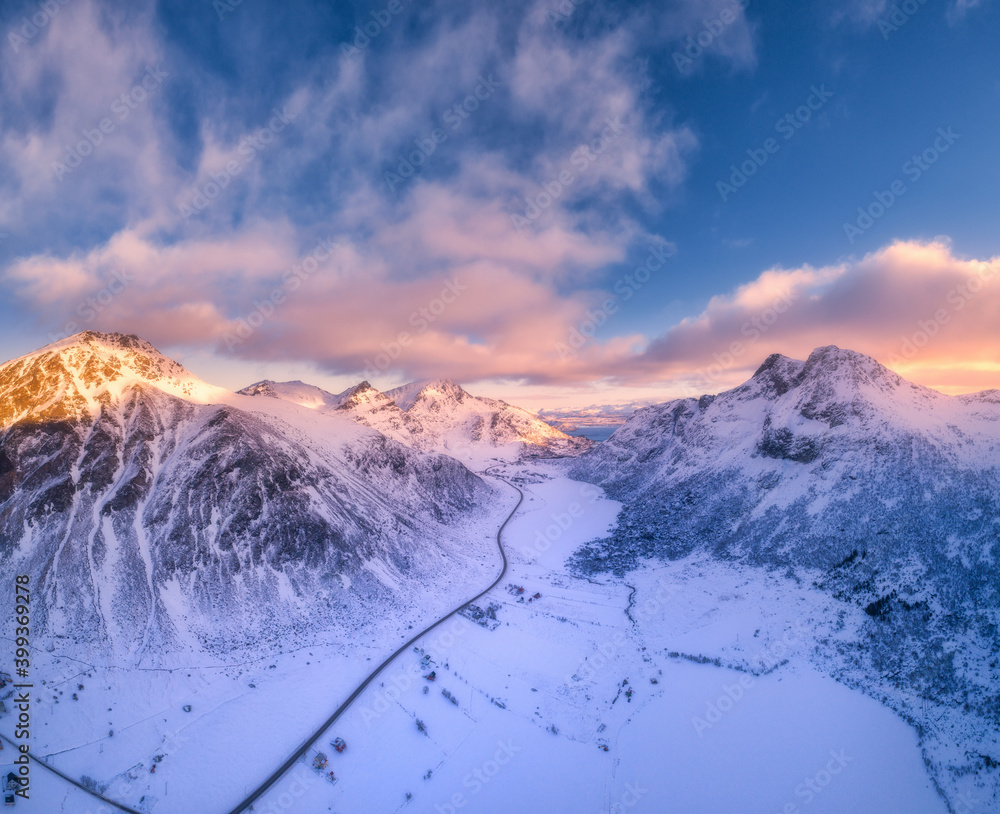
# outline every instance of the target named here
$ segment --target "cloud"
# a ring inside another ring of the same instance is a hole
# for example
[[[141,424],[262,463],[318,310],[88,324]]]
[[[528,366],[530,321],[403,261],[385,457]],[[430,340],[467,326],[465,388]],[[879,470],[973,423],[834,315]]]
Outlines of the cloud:
[[[954,25],[962,21],[970,10],[979,7],[984,4],[984,0],[954,0],[949,6],[946,14],[949,24]]]
[[[5,46],[0,57],[0,106],[4,115],[0,135],[0,195],[14,203],[0,211],[4,228],[20,236],[42,235],[49,246],[63,241],[72,242],[78,230],[107,233],[122,223],[122,201],[127,199],[130,212],[151,216],[166,204],[161,195],[170,184],[163,171],[162,137],[159,116],[171,71],[152,28],[151,8],[139,2],[125,18],[108,15],[94,0],[75,0],[60,9],[40,32],[16,49]]]
[[[301,267],[305,258],[290,226],[256,225],[244,233],[162,248],[134,233],[122,233],[102,249],[76,258],[31,258],[15,265],[9,275],[22,299],[41,312],[73,318],[87,298],[102,290],[117,269],[133,280],[82,327],[136,330],[164,347],[214,342],[221,353],[258,361],[311,361],[328,373],[410,378],[448,375],[463,381],[515,380],[531,384],[566,385],[603,382],[605,386],[654,388],[663,394],[715,392],[742,382],[772,351],[803,359],[815,347],[833,343],[869,354],[916,381],[956,392],[996,386],[1000,368],[992,351],[1000,337],[1000,258],[978,260],[956,257],[947,242],[900,241],[862,258],[824,267],[772,268],[727,294],[714,296],[700,314],[685,319],[654,340],[633,333],[589,340],[567,355],[567,337],[584,324],[611,292],[581,288],[561,290],[556,270],[563,262],[596,268],[615,257],[616,247],[598,242],[574,244],[567,234],[527,236],[501,256],[486,240],[480,253],[465,235],[501,234],[506,220],[499,211],[483,224],[481,210],[466,218],[460,201],[439,188],[420,201],[438,204],[432,223],[417,217],[400,231],[390,227],[363,247],[342,236],[329,244],[329,255],[291,287],[289,271]],[[436,257],[439,264],[421,275],[400,275],[397,262],[411,252]],[[436,247],[429,251],[420,242],[431,234]],[[219,296],[224,288],[239,295]]]
[[[291,224],[252,223],[245,230],[164,246],[137,230],[123,231],[98,249],[65,257],[38,255],[13,263],[6,276],[18,298],[42,317],[46,329],[59,336],[87,328],[135,331],[163,348],[215,344],[219,352],[250,360],[311,361],[331,373],[361,373],[380,355],[402,342],[406,349],[376,371],[385,376],[401,373],[411,378],[450,375],[467,381],[491,377],[526,377],[540,381],[577,377],[585,367],[583,359],[560,363],[556,346],[583,317],[594,293],[559,291],[569,266],[580,272],[622,259],[622,248],[610,239],[591,238],[557,227],[517,235],[507,215],[497,207],[476,206],[443,187],[424,187],[416,197],[413,210],[399,223],[384,226],[367,244],[354,243],[348,235],[330,234],[318,262],[306,263],[312,252],[301,250]],[[429,267],[400,273],[409,257],[425,258]],[[612,344],[600,353],[615,353],[618,345]]]
[[[1000,258],[966,259],[956,256],[945,239],[929,242],[899,241],[859,259],[820,268],[771,269],[727,295],[714,297],[697,317],[686,319],[649,344],[648,349],[620,365],[619,380],[673,382],[674,389],[715,392],[740,383],[773,351],[804,359],[813,348],[831,343],[872,355],[914,381],[956,392],[997,386],[1000,372],[994,349],[1000,337]]]
[[[55,335],[67,335],[86,329],[127,330],[167,345],[204,343],[215,339],[226,320],[224,291],[256,284],[261,278],[291,264],[297,258],[288,225],[256,224],[247,234],[188,241],[162,247],[137,230],[124,230],[96,249],[64,257],[37,255],[14,262],[6,272],[6,280],[21,301],[32,304],[45,328]]]
[[[848,0],[833,11],[832,18],[835,25],[847,20],[852,22],[860,28],[866,30],[875,26],[881,21],[889,19],[895,4],[889,0]],[[962,21],[970,10],[984,5],[984,0],[951,0],[947,5],[945,16],[950,25],[954,25]],[[904,16],[909,16],[914,12],[909,12]]]
[[[651,16],[645,20],[642,28],[661,38],[673,42],[676,67],[685,66],[684,73],[695,73],[701,70],[708,59],[719,60],[730,65],[735,70],[752,70],[757,66],[756,45],[756,25],[747,18],[745,11],[750,4],[747,0],[702,0],[698,2],[677,3],[665,8],[658,4],[649,7]],[[693,59],[693,63],[685,63],[678,55]],[[703,47],[700,55],[691,43]]]
[[[832,19],[835,24],[848,20],[864,28],[872,27],[885,17],[887,11],[891,4],[888,0],[846,0],[848,2],[838,3],[832,14]]]
[[[3,226],[37,236],[30,252],[8,263],[4,276],[49,332],[67,332],[68,326],[137,331],[165,347],[210,343],[247,359],[313,360],[331,372],[358,372],[402,332],[415,334],[412,350],[393,362],[393,373],[566,381],[629,351],[642,338],[621,336],[561,359],[556,348],[603,295],[595,286],[608,267],[623,262],[634,245],[663,242],[641,225],[631,205],[657,210],[664,192],[681,186],[698,140],[648,97],[651,81],[637,45],[649,19],[661,22],[660,42],[675,41],[696,18],[694,1],[661,13],[651,4],[578,36],[550,25],[542,3],[470,11],[439,3],[434,15],[415,10],[353,57],[334,46],[319,54],[294,82],[283,75],[261,88],[262,106],[229,100],[223,71],[192,61],[162,34],[163,22],[144,4],[120,20],[94,0],[76,0],[21,55],[4,54],[3,89],[20,116],[5,118],[0,159],[11,171],[6,191],[19,208],[0,211]],[[189,90],[198,71],[206,75],[194,94],[149,92],[79,166],[59,180],[51,166],[106,117],[115,99],[131,91],[151,67],[168,72],[179,90]],[[261,309],[320,240],[337,243],[330,256],[249,335],[234,345],[225,339]],[[383,176],[438,128],[447,136],[398,189],[388,189]],[[437,300],[449,279],[468,287],[453,305],[415,333],[412,315]],[[215,33],[220,39],[257,19],[245,8]],[[280,132],[264,133],[275,107],[296,114]],[[443,115],[458,103],[465,110],[455,127]],[[485,79],[491,89],[487,99],[471,96]],[[184,137],[176,126],[176,116],[190,122]],[[115,273],[129,278],[125,287],[113,282]],[[44,91],[44,112],[34,108]]]

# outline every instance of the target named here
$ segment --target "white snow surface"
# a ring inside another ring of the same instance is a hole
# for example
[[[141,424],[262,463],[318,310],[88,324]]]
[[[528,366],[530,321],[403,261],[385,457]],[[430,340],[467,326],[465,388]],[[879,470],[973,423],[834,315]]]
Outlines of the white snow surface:
[[[473,396],[451,380],[413,382],[383,393],[364,381],[339,394],[331,394],[317,387],[299,382],[262,381],[246,387],[239,393],[290,401],[324,413],[346,416],[418,450],[444,453],[478,469],[485,468],[490,462],[515,460],[526,455],[577,454],[591,447],[588,440],[569,436],[525,410],[498,400]]]
[[[877,702],[822,675],[808,657],[815,636],[837,628],[847,637],[857,623],[822,594],[760,569],[739,567],[699,557],[645,567],[627,578],[581,579],[566,572],[564,560],[581,543],[613,526],[619,506],[594,488],[538,463],[504,470],[525,492],[525,502],[503,536],[511,567],[505,581],[479,604],[496,603],[494,630],[461,618],[446,623],[393,663],[320,743],[340,781],[331,786],[304,759],[255,807],[255,811],[350,812],[619,812],[828,812],[942,814],[948,810],[925,772],[915,731]],[[89,775],[109,787],[108,793],[149,812],[224,812],[286,756],[367,672],[408,635],[407,627],[434,619],[433,607],[377,622],[347,634],[332,621],[276,656],[222,669],[198,661],[149,674],[72,661],[51,653],[35,668],[49,679],[43,698],[64,691],[57,704],[41,700],[35,712],[36,751],[70,774]],[[84,814],[95,807],[83,794],[45,777],[36,766],[33,804],[41,811]],[[336,735],[348,741],[343,755],[325,745]],[[499,561],[483,562],[483,582],[491,580]],[[445,588],[445,593],[472,593],[474,585]],[[163,754],[155,775],[149,772],[154,755]],[[422,677],[431,668],[438,674],[433,684]],[[79,701],[67,700],[79,681]],[[504,509],[515,502],[508,489]]]
[[[866,645],[871,616],[814,585],[827,575],[807,562],[785,569],[693,549],[670,560],[638,557],[623,576],[569,569],[567,562],[584,544],[613,535],[622,505],[593,485],[568,478],[564,464],[522,457],[533,445],[551,453],[551,433],[442,381],[381,393],[363,384],[335,397],[300,384],[275,398],[233,393],[202,383],[133,336],[87,335],[0,366],[0,427],[21,432],[19,455],[40,443],[29,426],[80,422],[84,445],[70,461],[58,447],[44,463],[73,485],[72,521],[57,541],[46,535],[51,512],[26,516],[8,572],[36,567],[31,552],[51,544],[55,592],[35,600],[52,606],[50,624],[32,643],[31,752],[142,812],[224,814],[286,758],[377,665],[413,634],[492,581],[500,566],[493,535],[517,500],[512,489],[484,474],[485,486],[448,457],[413,450],[444,451],[506,477],[524,491],[524,503],[503,534],[510,570],[498,588],[398,657],[319,742],[339,780],[331,786],[304,759],[255,806],[255,812],[417,812],[684,812],[984,814],[998,810],[989,779],[965,770],[973,753],[1000,755],[1000,737],[953,701],[865,682],[864,665],[840,657]],[[889,425],[936,440],[932,456],[974,469],[994,437],[999,399],[995,393],[946,400],[831,350],[822,362],[845,366],[843,376],[814,384],[813,398],[766,408],[776,429],[763,458],[747,454],[752,479],[782,475],[822,514],[826,506],[801,471],[814,448],[837,451],[850,433]],[[179,515],[170,529],[199,528],[197,555],[212,564],[199,570],[162,566],[176,535],[153,535],[141,518],[170,515],[189,498],[192,468],[218,459],[198,488],[258,482],[249,460],[271,473],[306,472],[295,484],[301,511],[346,531],[351,567],[282,565],[239,550],[239,569],[225,570],[227,513],[214,504],[189,522]],[[652,490],[705,454],[726,473],[725,446],[761,439],[760,410],[805,363],[779,359],[730,403],[679,403],[642,412],[594,455],[618,493],[634,477],[625,464],[640,459],[658,472]],[[213,607],[237,597],[248,624],[267,612],[297,611],[302,616],[280,636],[223,653],[204,642],[205,608],[192,601],[197,580],[219,571],[224,577],[198,594]],[[27,811],[91,814],[102,806],[35,765]],[[72,573],[109,634],[129,645],[109,649],[76,625],[71,636],[58,633],[81,599],[65,586]],[[934,592],[918,593],[930,566],[915,550],[892,574],[912,601],[938,602]],[[989,691],[989,656],[958,637],[948,642],[960,667]],[[662,429],[687,424],[712,443],[673,459]],[[981,566],[987,556],[956,531],[951,556]],[[315,571],[342,581],[338,592],[309,596]],[[219,441],[233,435],[253,441],[250,459]],[[103,509],[128,498],[127,522]],[[0,733],[12,738],[16,719],[0,716]],[[326,746],[337,735],[349,743],[343,755]],[[481,504],[461,509],[463,488]],[[997,621],[995,611],[980,609],[981,624]],[[111,441],[84,453],[102,431]],[[711,407],[716,420],[691,418]]]
[[[237,658],[240,649],[266,650],[319,613],[335,613],[355,622],[390,605],[416,606],[416,591],[444,579],[472,579],[489,551],[490,541],[469,542],[468,526],[494,519],[493,489],[452,458],[416,452],[359,423],[280,400],[252,398],[205,384],[135,336],[87,333],[0,366],[0,556],[10,572],[30,574],[39,600],[33,620],[36,642],[55,636],[82,648],[100,647],[120,663],[151,668],[174,653],[213,647],[221,660]]]

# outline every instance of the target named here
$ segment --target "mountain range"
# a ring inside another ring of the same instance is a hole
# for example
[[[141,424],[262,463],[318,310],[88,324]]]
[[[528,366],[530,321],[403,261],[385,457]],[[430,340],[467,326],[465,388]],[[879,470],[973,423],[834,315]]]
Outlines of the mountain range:
[[[812,659],[822,670],[880,699],[916,727],[932,776],[962,778],[987,795],[997,795],[1000,756],[1000,391],[951,396],[914,384],[865,355],[831,346],[818,348],[803,361],[772,354],[746,383],[722,394],[674,400],[638,410],[601,445],[570,437],[519,407],[471,395],[449,379],[418,382],[383,392],[364,381],[336,395],[302,382],[261,381],[236,393],[203,382],[137,336],[86,332],[0,365],[0,562],[8,573],[29,574],[38,600],[32,609],[35,639],[99,650],[126,664],[169,662],[171,652],[201,648],[222,656],[271,646],[290,634],[335,625],[348,629],[402,607],[430,613],[451,603],[456,584],[481,584],[492,563],[500,493],[479,472],[496,463],[548,458],[576,479],[599,485],[622,506],[615,529],[572,552],[567,565],[581,577],[607,572],[621,577],[660,560],[704,556],[765,568],[830,596],[864,620],[863,630],[816,637]]]
[[[0,366],[0,559],[9,573],[28,573],[39,598],[32,621],[38,642],[45,636],[80,642],[137,662],[177,648],[199,646],[227,653],[242,647],[256,647],[319,619],[347,620],[402,601],[416,603],[417,589],[446,579],[479,577],[486,557],[495,555],[488,538],[471,540],[467,528],[492,512],[495,489],[451,456],[420,452],[342,415],[323,415],[284,400],[246,397],[204,383],[136,336],[86,332]]]
[[[524,455],[544,457],[580,454],[592,445],[587,439],[569,436],[525,410],[498,400],[472,396],[448,378],[424,382],[414,382],[381,393],[366,380],[336,395],[314,386],[297,381],[287,382],[261,381],[239,391],[243,395],[264,396],[289,401],[324,413],[345,416],[417,450],[445,453],[470,464],[482,466],[494,458],[515,459]]]
[[[605,442],[568,465],[573,476],[599,485],[623,504],[614,533],[584,546],[572,556],[572,566],[585,576],[609,571],[623,576],[646,563],[698,554],[770,568],[865,612],[861,635],[816,640],[815,659],[830,673],[884,701],[915,726],[936,769],[980,778],[991,799],[1000,784],[997,777],[1000,742],[1000,391],[951,396],[909,382],[864,354],[829,346],[816,349],[804,362],[772,354],[745,384],[720,394],[674,400],[640,410]]]

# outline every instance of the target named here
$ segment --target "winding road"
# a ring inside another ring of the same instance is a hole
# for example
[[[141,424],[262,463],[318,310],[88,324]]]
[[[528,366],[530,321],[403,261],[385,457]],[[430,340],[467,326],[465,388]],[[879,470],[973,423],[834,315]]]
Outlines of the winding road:
[[[42,767],[61,778],[75,787],[85,792],[89,795],[128,814],[144,814],[134,809],[105,797],[99,793],[85,786],[76,780],[60,771],[49,764],[45,761],[28,752],[28,756],[33,763]],[[0,739],[8,743],[16,750],[19,746],[4,735],[0,735]]]
[[[414,636],[402,645],[371,672],[367,677],[318,729],[279,767],[255,790],[227,814],[240,814],[261,797],[302,758],[365,690],[396,658],[423,637],[448,620],[469,603],[477,601],[496,587],[505,576],[508,568],[508,560],[501,541],[501,534],[515,514],[523,501],[523,492],[507,480],[493,475],[518,492],[519,498],[517,503],[496,532],[496,543],[502,559],[502,568],[496,579],[485,589],[462,603]],[[483,474],[490,474],[488,470]]]
[[[487,471],[482,473],[495,477],[517,491],[519,496],[517,503],[496,532],[496,542],[502,561],[502,568],[496,579],[484,590],[465,601],[408,640],[373,670],[340,706],[297,748],[293,754],[253,791],[231,810],[228,814],[241,814],[259,799],[299,761],[367,688],[396,658],[419,640],[452,617],[465,606],[483,597],[499,584],[507,572],[508,562],[501,540],[503,530],[514,516],[523,501],[523,492],[508,481]],[[53,767],[39,758],[29,754],[32,761],[95,798],[128,814],[143,814],[123,804],[107,798]],[[0,738],[16,748],[16,744],[1,734]]]

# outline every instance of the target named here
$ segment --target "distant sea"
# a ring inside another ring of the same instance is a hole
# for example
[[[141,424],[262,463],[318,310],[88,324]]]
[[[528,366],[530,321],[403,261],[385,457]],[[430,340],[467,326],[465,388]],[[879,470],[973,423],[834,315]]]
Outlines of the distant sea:
[[[602,425],[598,426],[578,425],[576,430],[568,431],[567,435],[578,437],[584,437],[596,442],[602,442],[607,440],[621,425]]]

